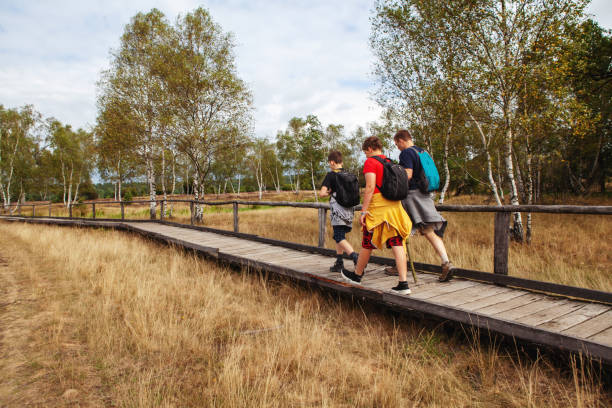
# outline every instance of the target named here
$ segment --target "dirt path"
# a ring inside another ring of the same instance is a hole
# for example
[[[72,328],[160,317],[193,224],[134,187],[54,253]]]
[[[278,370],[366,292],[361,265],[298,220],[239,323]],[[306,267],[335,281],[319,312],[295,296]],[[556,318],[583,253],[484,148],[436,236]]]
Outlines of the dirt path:
[[[5,225],[0,225],[0,407],[49,406],[100,406],[109,405],[102,396],[100,382],[87,359],[86,350],[79,342],[63,302],[68,299],[56,273],[62,271],[50,260],[41,259],[26,242],[20,242],[19,238],[12,235]]]

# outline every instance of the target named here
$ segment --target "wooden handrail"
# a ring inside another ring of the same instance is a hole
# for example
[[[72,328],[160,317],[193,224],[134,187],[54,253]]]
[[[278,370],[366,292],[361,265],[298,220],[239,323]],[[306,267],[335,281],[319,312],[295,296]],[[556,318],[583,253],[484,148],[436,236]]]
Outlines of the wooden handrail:
[[[498,206],[478,205],[436,205],[437,211],[450,212],[472,212],[495,213],[494,226],[494,273],[507,276],[508,270],[509,230],[510,214],[518,212],[527,213],[570,214],[597,215],[612,215],[612,206],[583,206],[561,205],[519,205],[515,206],[509,205]],[[125,221],[125,212],[124,208],[126,204],[142,204],[161,203],[161,218],[163,222],[166,203],[189,203],[190,211],[190,224],[195,225],[195,205],[202,205],[216,206],[223,205],[232,205],[233,217],[233,229],[235,233],[239,231],[238,218],[238,205],[307,208],[318,209],[318,247],[324,247],[326,234],[326,214],[330,207],[329,203],[292,202],[286,201],[264,201],[238,200],[214,201],[179,199],[159,199],[155,200],[137,200],[93,201],[78,203],[80,205],[92,205],[92,219],[96,218],[95,212],[96,204],[121,204],[121,219]],[[27,204],[15,203],[15,209],[21,217],[21,206],[32,206],[32,217],[36,217],[35,204]],[[51,202],[38,205],[49,206],[49,216],[51,216]],[[69,206],[69,218],[72,218],[72,206]],[[355,211],[361,210],[361,205],[353,207]]]

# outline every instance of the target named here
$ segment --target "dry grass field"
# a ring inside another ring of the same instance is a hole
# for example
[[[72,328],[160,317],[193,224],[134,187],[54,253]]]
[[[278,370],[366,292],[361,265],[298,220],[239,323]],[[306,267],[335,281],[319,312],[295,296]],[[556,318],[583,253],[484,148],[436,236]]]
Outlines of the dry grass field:
[[[234,271],[173,248],[165,247],[121,232],[0,223],[0,407],[42,406],[201,407],[556,407],[606,407],[612,405],[612,396],[599,381],[599,373],[588,370],[589,365],[571,364],[562,370],[543,358],[526,358],[507,349],[478,343],[478,337],[448,333],[435,323],[380,312],[371,307],[247,271]],[[275,209],[240,213],[243,230],[262,228],[263,220],[275,221],[270,233],[283,238],[304,239],[313,231],[304,223],[315,215]],[[210,214],[206,223],[220,225],[223,214]]]

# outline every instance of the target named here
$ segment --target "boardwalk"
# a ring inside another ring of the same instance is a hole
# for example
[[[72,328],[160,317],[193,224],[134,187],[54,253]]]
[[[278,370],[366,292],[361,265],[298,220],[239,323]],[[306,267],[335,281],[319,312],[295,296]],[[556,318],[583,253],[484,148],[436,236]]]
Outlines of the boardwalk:
[[[390,289],[396,282],[396,277],[386,276],[383,271],[384,264],[370,263],[361,285],[346,284],[338,274],[329,271],[333,258],[316,252],[314,248],[294,244],[290,245],[223,231],[217,231],[159,222],[125,222],[74,220],[44,218],[30,219],[4,216],[4,220],[114,228],[126,230],[197,251],[213,258],[236,265],[245,265],[272,272],[340,292],[351,294],[402,310],[415,310],[426,314],[514,337],[518,339],[544,345],[558,349],[586,354],[612,365],[612,305],[566,298],[466,279],[456,278],[446,283],[438,282],[436,273],[417,273],[417,283],[412,283],[409,277],[412,294],[403,296],[391,293]]]

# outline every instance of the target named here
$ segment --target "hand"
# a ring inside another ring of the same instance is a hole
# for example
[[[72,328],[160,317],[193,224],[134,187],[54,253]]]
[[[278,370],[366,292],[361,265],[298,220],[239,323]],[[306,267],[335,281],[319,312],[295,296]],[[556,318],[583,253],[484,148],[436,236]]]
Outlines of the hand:
[[[367,213],[361,213],[360,220],[360,222],[361,226],[365,226],[366,224],[365,220],[366,218]]]

